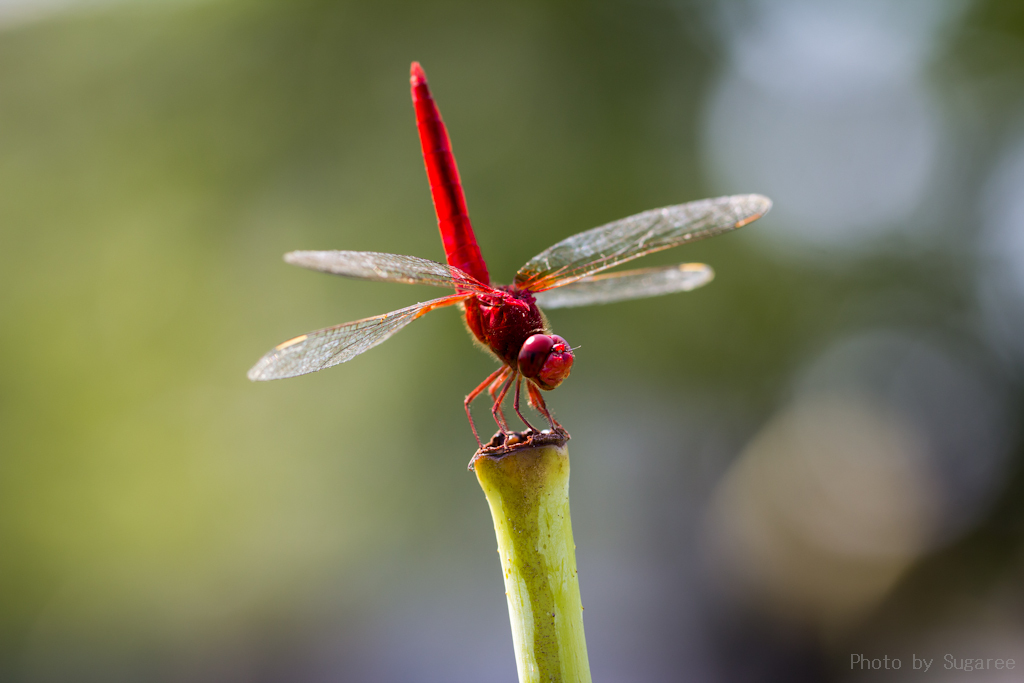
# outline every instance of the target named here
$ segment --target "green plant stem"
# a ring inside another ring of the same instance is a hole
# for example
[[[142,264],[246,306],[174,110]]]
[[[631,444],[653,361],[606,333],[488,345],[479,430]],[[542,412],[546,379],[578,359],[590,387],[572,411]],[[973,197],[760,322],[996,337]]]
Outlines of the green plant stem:
[[[506,591],[520,683],[578,682],[590,683],[591,679],[585,641],[568,494],[569,460],[566,447],[548,445],[517,450],[503,455],[476,455],[472,465],[487,498],[494,522]]]

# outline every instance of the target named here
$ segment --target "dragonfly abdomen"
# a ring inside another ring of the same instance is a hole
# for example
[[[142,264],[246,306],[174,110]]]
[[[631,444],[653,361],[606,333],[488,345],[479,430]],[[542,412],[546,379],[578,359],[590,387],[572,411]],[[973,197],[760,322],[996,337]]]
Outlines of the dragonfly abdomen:
[[[418,63],[414,62],[411,68],[411,88],[420,140],[432,196],[448,264],[465,272],[485,284],[490,284],[489,275],[469,219],[462,187],[446,128],[430,92],[424,72]]]

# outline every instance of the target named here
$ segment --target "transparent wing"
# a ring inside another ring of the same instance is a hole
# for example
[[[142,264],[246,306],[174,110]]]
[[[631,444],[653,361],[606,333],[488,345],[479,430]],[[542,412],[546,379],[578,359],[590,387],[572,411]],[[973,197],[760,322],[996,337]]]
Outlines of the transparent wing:
[[[743,226],[764,215],[771,208],[771,201],[762,195],[738,195],[697,201],[648,211],[577,234],[554,245],[536,256],[520,269],[515,278],[516,286],[536,292],[566,285],[593,274],[645,255],[726,232]]]
[[[469,298],[472,294],[456,294],[414,305],[382,315],[351,322],[311,332],[282,343],[263,356],[248,372],[248,378],[253,381],[261,381],[285,378],[314,372],[347,361],[381,343],[418,317],[435,308],[453,305]]]
[[[295,251],[285,254],[284,259],[287,263],[310,269],[354,278],[448,287],[488,294],[492,289],[457,268],[432,261],[412,256],[373,252],[343,251]]]
[[[657,268],[640,269],[586,277],[567,285],[536,293],[536,302],[543,309],[574,307],[650,297],[690,290],[703,286],[713,279],[714,273],[711,267],[701,263],[690,263]]]

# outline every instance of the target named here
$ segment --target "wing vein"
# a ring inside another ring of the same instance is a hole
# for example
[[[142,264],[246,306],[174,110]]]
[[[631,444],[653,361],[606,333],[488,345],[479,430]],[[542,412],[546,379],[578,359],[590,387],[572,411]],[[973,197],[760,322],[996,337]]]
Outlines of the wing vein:
[[[362,319],[314,331],[296,338],[294,343],[287,342],[274,348],[262,357],[248,372],[249,380],[262,381],[291,377],[318,371],[347,361],[383,342],[424,313],[435,308],[453,305],[471,297],[473,293],[458,293],[449,296],[420,303],[382,315]]]
[[[648,211],[583,232],[561,241],[530,260],[516,275],[516,286],[535,292],[568,285],[583,278],[642,256],[729,231],[750,223],[767,212],[772,203],[761,195],[736,195],[692,202]]]

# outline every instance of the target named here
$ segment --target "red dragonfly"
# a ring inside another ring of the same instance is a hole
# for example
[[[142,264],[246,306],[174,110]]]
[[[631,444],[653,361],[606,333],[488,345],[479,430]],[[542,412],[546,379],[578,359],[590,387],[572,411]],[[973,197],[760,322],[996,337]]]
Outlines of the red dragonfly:
[[[501,405],[514,382],[514,410],[530,432],[537,432],[520,411],[520,389],[525,379],[529,403],[546,419],[553,433],[566,434],[547,408],[540,390],[553,390],[569,375],[575,356],[565,339],[552,333],[541,310],[612,302],[691,290],[709,282],[714,276],[710,266],[692,263],[603,274],[598,273],[642,256],[739,228],[764,215],[772,207],[769,199],[759,195],[739,195],[702,200],[648,211],[568,237],[535,256],[518,271],[512,285],[493,285],[470,223],[461,183],[445,126],[432,97],[422,68],[415,61],[411,67],[411,90],[426,169],[448,265],[416,257],[373,252],[335,251],[295,251],[284,255],[287,263],[333,274],[362,279],[432,285],[454,289],[452,294],[381,315],[310,332],[284,342],[263,356],[248,373],[249,380],[272,380],[305,374],[343,363],[379,344],[428,311],[458,304],[471,332],[502,364],[465,398],[464,406],[477,443],[482,445],[470,412],[471,403],[486,390],[493,399],[492,414],[501,433],[507,438],[512,434]]]

